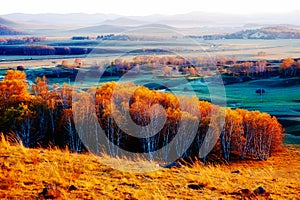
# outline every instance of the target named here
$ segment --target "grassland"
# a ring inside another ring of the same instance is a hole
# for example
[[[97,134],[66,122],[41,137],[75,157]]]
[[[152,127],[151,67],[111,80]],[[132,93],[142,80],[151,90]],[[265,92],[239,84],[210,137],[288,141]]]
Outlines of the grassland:
[[[106,156],[98,157],[88,154],[73,154],[66,150],[48,149],[27,149],[19,145],[11,145],[2,139],[0,143],[0,199],[104,199],[299,199],[300,187],[299,177],[300,165],[300,146],[285,146],[284,150],[266,161],[246,161],[235,163],[216,165],[207,165],[197,164],[192,167],[185,167],[168,169],[159,167],[153,163],[156,170],[146,173],[136,173],[116,170],[103,164],[105,162],[116,162],[117,160]],[[123,158],[117,162],[126,163],[133,166],[148,167],[143,160],[130,161]],[[264,190],[255,190],[261,186]]]
[[[287,136],[289,142],[299,143],[299,122],[300,118],[299,105],[300,96],[299,91],[299,86],[300,78],[290,78],[282,79],[278,77],[272,77],[272,78],[252,80],[251,81],[224,85],[224,89],[226,93],[226,106],[233,108],[240,108],[250,110],[258,110],[262,112],[266,112],[272,115],[276,116],[285,129],[286,133],[298,136],[290,140],[290,135]],[[179,79],[173,80],[164,80],[152,79],[153,82],[170,85],[169,89],[180,93],[187,96],[192,93],[189,91],[183,90],[191,85],[196,95],[201,99],[208,100],[212,99],[216,101],[223,97],[221,93],[220,95],[216,90],[209,91],[209,89],[214,87],[209,79],[204,79],[204,81],[196,80],[187,83]],[[146,83],[146,80],[151,80],[151,78],[146,78],[133,80],[137,84],[142,85]],[[254,92],[260,88],[263,88],[266,92],[262,97]],[[210,88],[207,85],[211,84]]]
[[[298,48],[300,43],[300,39],[280,39],[272,40],[250,39],[237,39],[215,40],[207,40],[186,38],[179,34],[170,31],[169,36],[174,35],[178,37],[177,39],[171,38],[157,40],[133,41],[120,41],[116,40],[108,41],[98,41],[94,40],[86,42],[87,41],[74,41],[69,38],[49,38],[45,41],[40,42],[39,45],[47,45],[53,47],[70,47],[102,49],[101,53],[97,53],[97,56],[111,57],[114,58],[127,54],[138,49],[146,48],[149,49],[162,49],[186,57],[205,57],[209,56],[213,57],[217,56],[220,57],[235,56],[239,60],[277,60],[289,57],[295,58],[299,57],[299,52]],[[87,55],[83,54],[73,55],[10,55],[5,54],[0,55],[0,59],[5,59],[2,61],[31,61],[35,62],[35,59],[42,60],[67,59],[77,57],[93,57],[92,54]],[[3,45],[3,47],[10,47],[23,48],[23,46],[13,45]],[[261,57],[256,54],[261,51],[263,51],[267,54]],[[116,54],[110,53],[110,51],[120,51]],[[1,67],[5,67],[0,61]],[[95,49],[91,53],[96,53]],[[32,66],[29,63],[28,66]]]

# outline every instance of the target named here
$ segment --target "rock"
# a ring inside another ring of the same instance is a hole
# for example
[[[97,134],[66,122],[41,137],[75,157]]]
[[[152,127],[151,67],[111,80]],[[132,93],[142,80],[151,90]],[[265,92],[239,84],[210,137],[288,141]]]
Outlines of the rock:
[[[61,196],[58,190],[47,187],[43,188],[42,192],[41,192],[36,196],[37,198],[50,199],[55,199],[60,197]]]
[[[237,192],[238,193],[232,193],[234,194],[239,195],[243,198],[240,199],[253,199],[254,197],[254,195],[252,191],[246,188],[244,189],[242,189]]]
[[[238,174],[242,173],[238,170],[235,170],[230,173],[234,174]]]
[[[256,195],[261,195],[265,193],[267,191],[262,187],[261,186],[259,187],[253,191]]]
[[[239,192],[238,192],[241,197],[241,199],[254,199],[255,196],[252,191],[246,188],[244,189],[239,190]]]
[[[181,168],[182,166],[182,164],[176,161],[172,162],[169,164],[162,166],[160,167],[167,168]]]
[[[48,188],[44,187],[46,188],[43,188],[42,192],[40,192],[37,196],[37,198],[41,198],[45,197],[46,194],[47,196]]]
[[[242,189],[238,192],[241,194],[247,195],[251,195],[252,193],[250,190],[246,188],[247,189]]]
[[[188,188],[195,190],[199,190],[203,189],[206,185],[206,184],[201,183],[199,184],[190,184],[189,183]]]
[[[77,190],[77,187],[73,185],[72,185],[68,188],[68,192],[69,191]]]

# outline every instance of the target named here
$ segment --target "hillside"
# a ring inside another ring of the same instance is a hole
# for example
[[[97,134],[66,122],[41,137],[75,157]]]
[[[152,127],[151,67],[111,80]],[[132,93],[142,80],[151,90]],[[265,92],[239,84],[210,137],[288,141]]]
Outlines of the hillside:
[[[117,26],[136,26],[146,24],[149,22],[145,21],[144,21],[136,19],[132,19],[128,17],[119,17],[121,18],[113,19],[109,19],[102,22],[102,24],[112,25]]]
[[[136,26],[115,25],[106,25],[108,24],[104,25],[90,26],[73,30],[69,31],[71,33],[114,33],[129,32],[127,31],[134,33],[146,33],[150,31],[154,31],[170,30],[176,30],[176,28],[167,25],[159,24],[147,24]]]
[[[123,26],[107,25],[99,25],[97,26],[91,26],[77,29],[69,31],[71,33],[116,33],[123,32],[127,30],[127,28]]]
[[[275,26],[273,27],[266,27],[258,29],[248,29],[240,31],[234,33],[226,34],[208,35],[204,35],[203,38],[208,40],[223,39],[300,39],[300,31],[299,29],[295,29],[284,26]]]
[[[25,34],[24,32],[14,29],[4,25],[0,24],[0,35],[21,35]]]
[[[8,19],[1,17],[0,18],[0,24],[2,25],[14,27],[20,25],[18,23]]]
[[[209,165],[205,166],[201,164],[191,167],[171,168],[171,169],[156,167],[156,171],[145,173],[122,172],[101,164],[104,162],[124,164],[124,170],[126,165],[136,167],[147,167],[144,161],[140,160],[134,162],[126,160],[116,160],[105,156],[98,159],[91,155],[73,154],[68,151],[36,149],[27,149],[19,145],[12,146],[2,139],[0,143],[0,198],[19,199],[114,199],[216,199],[294,199],[299,199],[300,185],[297,174],[300,169],[300,146],[289,146],[281,153],[272,157],[267,161],[246,161],[229,165],[224,164],[215,166]]]

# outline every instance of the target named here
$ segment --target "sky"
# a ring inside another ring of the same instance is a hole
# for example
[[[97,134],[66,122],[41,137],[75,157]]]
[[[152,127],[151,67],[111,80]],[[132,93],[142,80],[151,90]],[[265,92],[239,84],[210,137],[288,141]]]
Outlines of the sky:
[[[33,14],[40,13],[91,13],[118,14],[128,16],[142,16],[156,14],[162,14],[167,15],[180,14],[192,12],[201,12],[222,13],[241,14],[272,13],[288,12],[295,11],[300,11],[300,3],[297,3],[297,0],[286,0],[282,1],[272,0],[182,0],[184,1],[176,0],[100,0],[45,0],[6,0],[0,7],[0,15],[14,13],[29,13]]]

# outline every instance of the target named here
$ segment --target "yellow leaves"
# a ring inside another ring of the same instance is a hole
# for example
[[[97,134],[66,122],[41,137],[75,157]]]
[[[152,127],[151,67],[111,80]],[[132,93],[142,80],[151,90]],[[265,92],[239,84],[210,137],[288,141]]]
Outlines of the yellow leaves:
[[[179,119],[181,116],[181,110],[178,108],[176,109],[169,107],[166,109],[166,113],[169,118]]]
[[[35,113],[34,111],[30,110],[30,109],[27,104],[22,103],[20,104],[18,109],[19,109],[21,113],[20,117],[29,117]]]
[[[29,110],[28,109],[28,105],[26,105],[23,103],[19,106],[25,111]]]
[[[20,80],[24,81],[26,80],[26,76],[25,72],[20,71],[16,70],[7,70],[6,75],[4,79],[4,81],[15,80]]]
[[[174,95],[170,93],[168,93],[165,95],[164,104],[166,107],[178,108],[179,107],[179,103],[178,98]]]
[[[55,100],[52,98],[48,100],[47,103],[48,107],[53,110],[55,107]]]
[[[286,69],[293,65],[295,62],[295,60],[291,58],[287,58],[285,59],[284,59],[282,63],[281,62],[280,66],[282,69]]]
[[[26,101],[30,95],[28,91],[27,90],[28,85],[26,81],[26,75],[25,73],[20,71],[8,70],[6,75],[3,81],[0,81],[0,99],[6,103],[18,101]]]
[[[47,99],[49,95],[47,80],[46,81],[45,75],[42,79],[40,78],[36,78],[36,84],[32,85],[33,92],[34,92],[36,96],[40,96],[44,98],[45,99]]]
[[[118,84],[114,82],[106,83],[97,89],[93,89],[89,92],[78,92],[71,86],[64,84],[60,90],[57,88],[51,91],[48,90],[47,82],[45,78],[36,80],[36,84],[32,87],[35,95],[30,95],[27,89],[26,77],[25,73],[17,71],[8,71],[7,76],[4,80],[0,82],[0,97],[2,101],[1,107],[7,109],[11,106],[13,111],[19,112],[20,120],[24,120],[27,116],[33,116],[35,111],[45,118],[44,111],[49,112],[53,118],[51,121],[54,130],[56,117],[62,117],[62,124],[66,122],[66,117],[70,122],[72,118],[72,111],[81,114],[77,120],[83,121],[89,119],[95,110],[100,124],[106,128],[113,128],[117,132],[121,130],[119,128],[113,119],[127,123],[128,117],[131,117],[137,125],[146,125],[151,122],[153,116],[157,119],[163,115],[166,117],[166,122],[160,133],[163,139],[164,135],[175,134],[181,121],[187,121],[197,124],[198,131],[202,134],[206,134],[206,130],[211,127],[221,131],[227,134],[222,140],[232,142],[233,150],[240,151],[246,142],[251,143],[251,137],[259,137],[272,138],[272,149],[276,149],[281,144],[282,136],[282,128],[275,117],[272,117],[268,114],[255,111],[248,111],[240,109],[233,110],[228,108],[221,108],[206,101],[199,101],[197,97],[191,97],[177,96],[171,93],[164,93],[151,90],[143,86],[137,86],[131,83]],[[72,98],[79,99],[71,108]],[[152,108],[157,104],[161,106],[159,111]],[[48,109],[42,111],[34,110],[36,106],[40,109]],[[95,94],[95,100],[91,97],[90,94]],[[124,116],[124,113],[129,113],[131,116]],[[225,117],[225,124],[220,123]],[[4,103],[14,103],[3,106]],[[253,134],[247,139],[247,134]],[[191,127],[184,127],[188,130]]]

